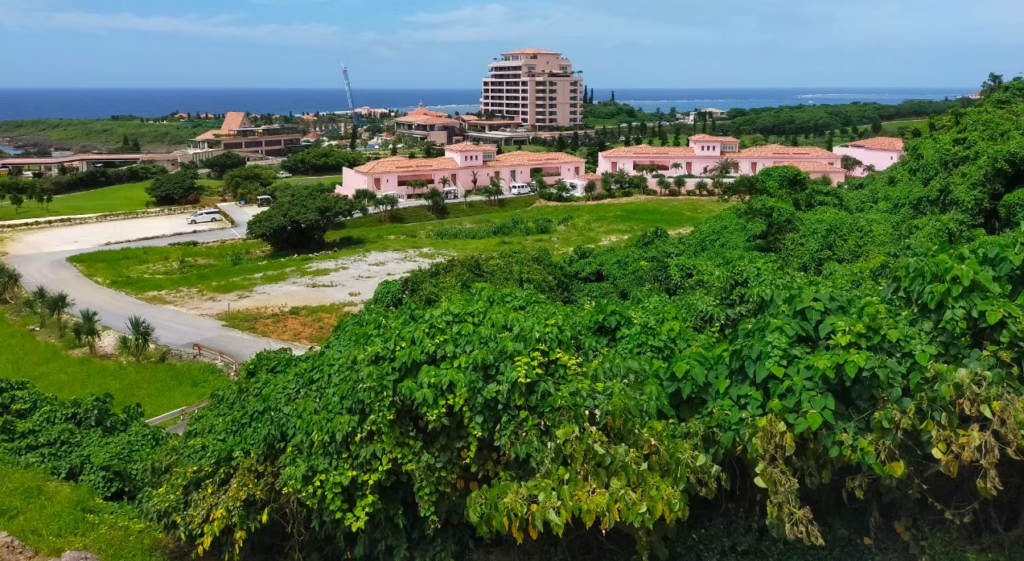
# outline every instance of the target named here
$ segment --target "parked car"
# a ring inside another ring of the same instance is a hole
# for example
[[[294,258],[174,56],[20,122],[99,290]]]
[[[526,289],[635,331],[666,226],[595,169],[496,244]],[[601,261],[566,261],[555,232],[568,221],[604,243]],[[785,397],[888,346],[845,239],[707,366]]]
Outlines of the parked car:
[[[278,177],[278,178],[283,179],[291,178],[292,176],[293,175],[285,171],[281,171],[277,173]]]
[[[274,201],[271,196],[263,195],[265,196],[257,196],[257,207],[269,207]]]
[[[187,219],[187,223],[191,225],[199,223],[215,222],[222,220],[222,217],[219,210],[201,210],[203,211],[198,211],[193,214]]]
[[[454,187],[449,187],[444,189],[443,194],[445,200],[457,200],[459,197],[458,193],[458,189]]]
[[[532,193],[533,189],[528,184],[520,183],[511,183],[510,187],[510,191],[511,195],[527,195]]]

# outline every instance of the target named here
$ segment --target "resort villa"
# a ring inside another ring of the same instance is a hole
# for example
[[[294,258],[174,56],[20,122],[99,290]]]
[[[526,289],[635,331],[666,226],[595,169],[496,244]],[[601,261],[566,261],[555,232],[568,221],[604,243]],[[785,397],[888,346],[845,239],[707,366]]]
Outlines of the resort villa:
[[[835,183],[845,180],[846,173],[840,166],[840,156],[824,149],[813,147],[793,147],[777,145],[760,146],[739,150],[739,139],[698,134],[690,137],[688,147],[655,147],[643,145],[616,148],[599,154],[598,173],[613,173],[623,170],[629,173],[636,173],[639,165],[642,171],[648,165],[669,177],[678,175],[711,176],[723,160],[732,160],[733,168],[731,175],[742,174],[754,175],[768,167],[785,165],[796,167],[806,172],[813,178],[828,177]]]
[[[444,145],[461,142],[462,138],[462,123],[458,120],[450,118],[447,114],[426,109],[421,102],[418,108],[411,111],[406,115],[395,119],[396,132],[403,133],[440,145]]]
[[[222,126],[219,130],[207,131],[191,141],[191,151],[195,153],[203,153],[215,155],[215,151],[233,151],[243,153],[256,153],[266,156],[275,156],[284,155],[287,149],[300,145],[303,135],[294,128],[281,125],[273,125],[258,127],[253,127],[246,112],[229,112],[225,116]]]
[[[573,70],[572,62],[559,53],[533,48],[528,48],[505,53],[489,65],[489,74],[482,82],[481,111],[516,121],[519,125],[546,129],[582,125],[582,73]]]
[[[379,195],[390,194],[402,199],[412,196],[422,196],[429,188],[450,189],[461,195],[467,190],[487,186],[495,176],[507,194],[512,183],[529,183],[536,170],[542,172],[549,184],[561,179],[569,181],[581,178],[585,172],[585,159],[563,153],[534,153],[521,151],[497,154],[497,146],[462,143],[445,147],[445,157],[411,159],[399,156],[372,161],[360,167],[343,169],[343,183],[336,188],[336,194],[352,196],[358,189],[368,189]],[[416,188],[424,181],[427,187]]]
[[[899,161],[905,153],[904,148],[904,142],[903,138],[881,137],[877,137],[856,141],[835,147],[833,151],[840,156],[850,156],[860,161],[862,165],[853,171],[852,175],[863,178],[867,173],[866,169],[870,166],[876,171],[881,171],[890,167]]]

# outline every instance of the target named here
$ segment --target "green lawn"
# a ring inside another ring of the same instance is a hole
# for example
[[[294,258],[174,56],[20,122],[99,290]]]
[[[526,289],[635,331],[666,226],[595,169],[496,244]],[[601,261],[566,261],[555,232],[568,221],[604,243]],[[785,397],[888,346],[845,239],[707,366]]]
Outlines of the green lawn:
[[[49,208],[44,208],[33,202],[26,202],[18,212],[9,202],[0,207],[0,221],[91,214],[129,212],[146,209],[146,202],[151,198],[144,192],[150,181],[101,188],[72,194],[55,197]]]
[[[0,121],[0,136],[16,138],[45,145],[54,145],[74,149],[97,148],[114,148],[120,145],[124,136],[139,140],[144,151],[153,151],[187,145],[189,140],[218,125],[211,122],[197,123],[155,123],[132,121],[116,121],[109,119],[33,119]]]
[[[659,225],[677,233],[722,210],[726,205],[714,199],[642,199],[596,204],[542,205],[524,208],[534,197],[506,200],[508,206],[493,207],[481,202],[465,207],[460,202],[448,206],[452,219],[434,222],[424,208],[404,209],[395,220],[400,223],[382,224],[376,215],[352,220],[344,228],[329,233],[328,238],[332,251],[316,255],[273,255],[261,241],[239,241],[201,246],[153,247],[103,251],[75,256],[70,259],[86,275],[114,289],[157,303],[166,302],[155,292],[194,289],[210,294],[232,293],[301,276],[313,277],[330,273],[328,269],[310,267],[319,262],[375,251],[421,251],[448,255],[495,252],[520,247],[543,247],[559,252],[581,245],[613,244]],[[530,220],[545,218],[558,222],[572,218],[550,234],[472,239],[436,239],[431,234],[441,226],[478,226],[509,219],[512,215]]]
[[[93,492],[82,486],[54,481],[40,470],[17,468],[0,458],[0,531],[5,531],[46,557],[59,557],[64,551],[75,550],[92,552],[105,561],[163,561],[168,559],[166,539],[162,538],[157,528],[143,521],[140,515],[125,507],[100,501]]]
[[[228,383],[226,375],[215,366],[198,363],[139,363],[97,359],[89,356],[72,356],[58,344],[41,339],[39,334],[29,331],[26,326],[34,323],[32,318],[16,316],[10,306],[0,307],[0,339],[4,346],[3,358],[0,362],[0,377],[29,380],[42,392],[66,398],[108,393],[113,394],[117,407],[138,403],[142,405],[147,417],[153,417],[200,401]]]

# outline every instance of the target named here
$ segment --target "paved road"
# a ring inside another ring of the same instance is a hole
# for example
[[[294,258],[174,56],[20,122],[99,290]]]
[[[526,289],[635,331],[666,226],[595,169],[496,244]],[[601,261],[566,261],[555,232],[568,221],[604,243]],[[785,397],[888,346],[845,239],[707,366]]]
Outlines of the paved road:
[[[169,347],[190,351],[194,342],[216,350],[240,361],[247,361],[261,351],[286,347],[302,352],[304,347],[257,336],[226,327],[220,321],[165,307],[149,304],[99,285],[88,279],[66,260],[69,256],[101,249],[117,249],[130,247],[161,246],[176,242],[191,241],[205,242],[244,237],[249,214],[231,203],[220,207],[235,219],[235,225],[230,228],[144,241],[66,251],[14,256],[5,259],[22,273],[24,286],[31,288],[41,284],[52,291],[64,290],[75,300],[76,308],[90,308],[100,313],[103,324],[113,329],[122,330],[129,316],[140,315],[155,325],[158,342]]]
[[[129,316],[137,315],[145,318],[155,326],[158,342],[172,348],[190,351],[195,343],[217,350],[241,362],[247,361],[260,352],[268,349],[291,348],[297,352],[303,352],[306,347],[244,333],[227,327],[217,320],[161,306],[152,305],[92,282],[67,261],[69,256],[104,249],[118,249],[132,247],[161,246],[187,241],[208,242],[245,237],[249,213],[234,204],[219,205],[235,222],[234,227],[144,241],[35,254],[10,256],[4,259],[23,273],[23,285],[30,289],[40,284],[52,291],[63,290],[73,298],[77,309],[90,308],[98,312],[104,325],[116,330],[123,330]],[[400,208],[425,205],[425,200],[402,201]],[[116,227],[116,222],[111,222],[111,227]],[[446,201],[453,204],[460,201]]]

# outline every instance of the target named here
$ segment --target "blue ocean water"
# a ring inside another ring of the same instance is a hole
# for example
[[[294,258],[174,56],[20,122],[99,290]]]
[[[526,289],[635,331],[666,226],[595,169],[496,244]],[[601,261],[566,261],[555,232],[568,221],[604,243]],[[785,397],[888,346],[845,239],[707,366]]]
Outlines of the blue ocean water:
[[[39,118],[102,118],[114,115],[158,116],[177,111],[221,113],[240,110],[255,113],[290,113],[343,111],[349,109],[343,89],[183,89],[0,89],[0,120]],[[651,111],[660,108],[667,112],[672,106],[680,110],[711,107],[722,109],[808,104],[846,103],[857,101],[895,104],[907,99],[940,99],[967,94],[977,88],[889,88],[728,88],[706,89],[639,89],[625,88],[615,90],[617,100]],[[480,89],[356,89],[353,94],[357,105],[407,110],[420,104],[449,112],[473,112],[479,109]],[[612,90],[597,88],[595,100],[604,100],[610,97]]]

